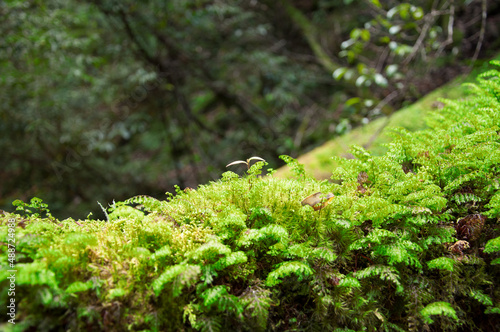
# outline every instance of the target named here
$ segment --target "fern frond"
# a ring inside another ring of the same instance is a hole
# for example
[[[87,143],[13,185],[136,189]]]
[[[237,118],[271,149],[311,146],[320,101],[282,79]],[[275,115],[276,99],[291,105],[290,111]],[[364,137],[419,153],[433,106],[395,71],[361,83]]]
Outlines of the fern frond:
[[[202,245],[193,251],[189,252],[186,256],[193,260],[193,261],[198,262],[202,260],[209,260],[214,261],[218,255],[227,255],[231,253],[231,249],[227,246],[217,241],[213,240]]]
[[[465,183],[476,179],[484,175],[477,170],[472,172],[460,175],[460,176],[448,184],[443,190],[443,191],[448,192],[453,192],[456,190]]]
[[[500,252],[500,237],[498,237],[488,241],[485,246],[484,251],[486,253]]]
[[[245,232],[240,236],[236,242],[238,247],[247,247],[253,244],[256,244],[267,239],[271,240],[278,243],[281,247],[285,248],[289,241],[289,235],[287,230],[283,227],[275,224],[271,224],[260,229],[250,229]]]
[[[230,312],[238,316],[243,312],[243,305],[239,301],[237,297],[233,295],[228,293],[229,288],[225,285],[219,285],[209,288],[203,292],[200,296],[203,300],[203,305],[208,308],[216,307],[219,312],[223,313]]]
[[[151,255],[150,259],[153,261],[157,260],[163,257],[170,256],[171,254],[170,246],[168,245],[165,246],[159,249],[153,254]]]
[[[447,316],[455,320],[459,320],[458,319],[456,312],[453,308],[450,303],[446,302],[434,302],[429,304],[424,308],[420,312],[423,317],[423,321],[430,324],[434,322],[431,318],[432,315],[442,315]]]
[[[307,175],[303,164],[301,164],[295,159],[289,156],[285,155],[280,155],[279,158],[283,160],[291,169],[294,174],[300,178],[302,177],[306,179]]]
[[[453,259],[448,257],[441,257],[437,258],[427,262],[428,267],[431,268],[435,268],[450,271],[450,272],[454,271],[454,267],[456,263],[457,262]]]
[[[288,231],[283,227],[278,225],[272,224],[274,225],[269,225],[260,229],[260,233],[261,233],[267,237],[277,241],[285,245],[289,242],[289,236]]]
[[[499,314],[500,316],[500,307],[496,306],[497,307],[489,307],[485,310],[485,314]]]
[[[54,272],[47,268],[46,263],[39,261],[34,262],[26,264],[22,263],[18,263],[16,266],[17,271],[16,282],[17,285],[27,285],[31,286],[40,285],[46,285],[50,287],[55,289],[59,289],[57,280]],[[4,274],[6,278],[8,275],[6,270],[3,270]]]
[[[488,306],[493,306],[493,302],[490,296],[489,296],[485,294],[480,290],[475,289],[471,289],[468,295],[476,300],[482,304]]]
[[[420,246],[424,249],[428,248],[434,244],[442,244],[451,242],[455,242],[457,240],[454,236],[456,232],[453,227],[449,226],[450,227],[442,227],[434,229],[432,232],[418,242]]]
[[[181,292],[183,287],[190,284],[197,279],[201,271],[200,267],[198,265],[181,264],[175,265],[168,268],[156,279],[152,282],[152,287],[157,297],[160,294],[164,287],[164,285],[170,282],[179,277],[178,287],[175,287],[174,294],[177,295]]]
[[[490,209],[486,212],[486,214],[492,218],[496,217],[500,217],[500,190],[497,190],[493,196],[491,198],[489,202],[485,207]]]
[[[389,266],[379,265],[373,265],[361,270],[357,271],[354,275],[357,279],[364,279],[369,277],[378,276],[382,280],[387,280],[393,282],[396,286],[401,287],[401,284],[399,280],[399,274],[398,270],[394,268]]]
[[[269,309],[272,303],[271,297],[271,293],[269,290],[258,287],[249,287],[240,297],[240,301],[244,306],[248,316],[249,316],[256,321],[257,330],[265,331],[269,314]]]
[[[214,230],[220,239],[231,239],[233,238],[247,227],[246,222],[247,216],[241,210],[230,207],[220,213],[219,217],[217,218],[215,222],[210,222],[209,224]]]
[[[327,262],[331,263],[335,261],[337,259],[338,255],[336,255],[333,251],[328,248],[321,247],[319,248],[314,248],[312,252],[312,257],[319,258],[320,258]]]
[[[352,243],[349,247],[350,250],[357,250],[365,248],[372,244],[378,244],[382,243],[388,239],[395,238],[396,234],[388,230],[379,228],[375,228],[370,231],[367,236],[361,238]]]
[[[215,304],[217,304],[218,300],[224,295],[228,294],[227,290],[228,290],[227,286],[223,285],[219,285],[208,289],[201,294],[201,298],[203,299],[203,303],[206,307],[210,307]]]
[[[313,274],[314,272],[308,265],[302,262],[296,261],[289,261],[291,262],[286,262],[279,264],[278,268],[269,273],[266,280],[266,284],[269,288],[277,285],[281,283],[283,278],[287,277],[293,274],[297,276],[299,281],[303,280],[304,278],[309,276]]]
[[[458,193],[454,195],[451,200],[456,202],[459,204],[463,204],[469,202],[481,202],[482,200],[481,198],[471,193]]]
[[[161,201],[151,196],[143,195],[138,195],[140,196],[135,196],[124,201],[125,204],[133,204],[140,205],[148,211],[151,212],[157,211],[161,211],[163,209],[165,205],[165,201]]]
[[[364,148],[362,146],[356,145],[351,145],[350,148],[349,152],[356,158],[363,162],[366,162],[372,157],[369,151],[368,151]]]
[[[346,276],[340,280],[338,286],[341,287],[345,287],[350,289],[355,288],[361,288],[361,284],[360,284],[359,280],[351,276]]]
[[[200,330],[202,332],[220,332],[222,329],[223,320],[221,317],[215,316],[203,316],[201,319],[197,320],[197,324],[196,328]]]
[[[375,255],[380,255],[388,257],[388,263],[392,265],[396,263],[404,263],[418,268],[422,267],[417,256],[416,257],[415,252],[419,252],[423,249],[415,243],[410,241],[402,240],[394,243],[388,244],[377,245],[373,250]]]
[[[65,292],[67,293],[71,293],[84,292],[94,287],[92,281],[82,282],[78,281],[71,284],[66,288]]]
[[[295,244],[290,246],[286,251],[286,257],[292,257],[305,258],[309,258],[312,252],[312,248],[310,248],[307,244],[301,243],[297,244]]]
[[[220,259],[214,264],[214,268],[218,270],[221,270],[232,265],[243,264],[241,263],[246,263],[248,259],[244,252],[242,251],[238,251],[236,252],[232,252]]]

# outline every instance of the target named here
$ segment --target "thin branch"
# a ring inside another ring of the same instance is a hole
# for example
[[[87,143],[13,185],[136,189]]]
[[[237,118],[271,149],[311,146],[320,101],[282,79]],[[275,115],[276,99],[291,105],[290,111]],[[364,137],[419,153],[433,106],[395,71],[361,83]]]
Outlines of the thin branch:
[[[123,9],[119,9],[119,15],[122,22],[125,28],[126,32],[129,37],[138,47],[139,51],[148,61],[149,62],[156,65],[160,62],[155,58],[150,55],[147,51],[145,47],[139,40],[131,27],[130,23]]]
[[[415,56],[420,49],[423,42],[427,35],[427,32],[434,22],[433,18],[435,17],[434,12],[433,10],[431,13],[427,15],[426,21],[419,36],[412,49],[412,51],[408,57],[402,62],[403,67],[404,66],[408,65]]]
[[[175,55],[175,56],[193,64],[195,68],[199,69],[205,80],[205,84],[211,89],[214,94],[220,98],[224,102],[228,102],[240,110],[245,116],[249,120],[262,126],[267,126],[266,116],[266,112],[254,103],[246,99],[242,96],[238,94],[230,92],[226,84],[221,84],[222,82],[220,78],[216,78],[211,74],[206,65],[206,62],[198,60],[198,59],[190,54],[183,52],[176,47],[174,43],[163,34],[150,27],[148,23],[139,18],[144,26],[147,26],[150,33],[157,39],[164,44],[168,51]],[[221,134],[215,132],[207,128],[197,119],[196,120],[197,124],[203,126],[203,128],[211,131],[221,138]],[[259,113],[261,117],[254,115]],[[185,106],[189,104],[184,104]]]
[[[189,118],[192,121],[200,128],[205,130],[213,134],[220,139],[223,135],[205,124],[193,114],[191,107],[184,95],[179,89],[181,77],[175,77],[179,75],[173,75],[173,68],[169,68],[158,58],[153,56],[147,51],[146,47],[139,39],[133,29],[126,13],[125,13],[121,7],[118,11],[118,15],[125,29],[127,35],[137,47],[138,51],[146,61],[158,68],[161,72],[166,74],[169,79],[174,82],[174,95],[182,107],[185,113]],[[97,7],[110,18],[114,13],[100,6]],[[171,52],[173,47],[166,39],[160,39],[167,47]],[[153,34],[158,38],[159,38],[157,34]]]
[[[397,92],[399,91],[395,90],[388,95],[381,101],[379,103],[376,108],[376,109],[380,109],[380,110],[386,106],[390,101],[397,97],[399,93]]]
[[[455,5],[454,0],[452,0],[450,5],[449,16],[447,31],[447,39],[440,46],[436,54],[436,58],[440,56],[440,55],[444,50],[446,46],[450,45],[453,41],[453,30],[455,15]]]
[[[385,47],[384,47],[380,56],[378,57],[377,62],[375,69],[375,70],[377,73],[381,73],[388,57],[390,53],[389,52],[389,48]]]
[[[480,50],[481,50],[484,39],[487,15],[487,0],[482,0],[482,16],[480,34],[478,43],[477,43],[475,52],[472,58],[472,63],[475,63],[479,55]]]

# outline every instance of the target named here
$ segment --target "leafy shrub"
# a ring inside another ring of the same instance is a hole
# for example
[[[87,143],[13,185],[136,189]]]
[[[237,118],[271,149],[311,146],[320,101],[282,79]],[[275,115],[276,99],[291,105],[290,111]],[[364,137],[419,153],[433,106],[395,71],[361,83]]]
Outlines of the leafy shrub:
[[[203,331],[328,330],[410,331],[429,330],[497,330],[500,312],[499,268],[500,256],[500,98],[499,71],[493,70],[480,75],[478,85],[472,85],[473,98],[446,102],[447,106],[428,117],[429,129],[413,133],[400,129],[393,129],[394,138],[384,156],[375,157],[361,147],[352,147],[353,159],[337,158],[341,166],[332,171],[335,182],[313,180],[291,157],[282,158],[295,168],[299,179],[278,179],[270,175],[258,176],[266,163],[255,163],[243,178],[231,172],[224,173],[222,180],[201,186],[195,190],[178,190],[177,195],[164,201],[145,196],[137,196],[109,207],[108,221],[66,219],[55,222],[38,214],[28,215],[5,214],[1,219],[0,236],[7,239],[9,218],[14,218],[19,223],[15,230],[17,260],[16,299],[18,306],[18,324],[2,326],[16,330],[26,330],[36,326],[40,330],[50,330],[62,325],[69,329],[143,330],[162,331],[197,330]],[[330,202],[316,211],[309,205],[300,205],[303,198],[320,191],[335,194]],[[2,246],[1,264],[2,304],[7,302],[7,248]]]

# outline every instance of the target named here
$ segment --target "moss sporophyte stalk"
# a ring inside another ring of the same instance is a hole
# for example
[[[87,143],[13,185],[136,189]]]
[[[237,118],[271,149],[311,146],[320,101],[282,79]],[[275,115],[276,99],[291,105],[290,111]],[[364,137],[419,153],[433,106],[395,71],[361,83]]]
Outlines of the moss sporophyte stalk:
[[[94,330],[209,331],[282,331],[286,330],[369,331],[431,331],[500,330],[500,268],[500,96],[499,71],[491,70],[480,75],[468,98],[453,101],[443,100],[445,108],[428,113],[427,129],[415,132],[394,128],[387,129],[393,137],[385,154],[378,156],[359,146],[351,147],[352,160],[333,155],[339,166],[332,170],[331,182],[314,180],[294,158],[281,156],[293,170],[295,179],[276,178],[272,172],[262,175],[263,161],[254,157],[227,165],[247,164],[246,172],[240,175],[227,171],[218,180],[191,190],[181,190],[164,200],[139,195],[107,207],[107,220],[57,220],[49,215],[48,207],[38,198],[30,203],[17,202],[17,211],[0,215],[0,231],[4,239],[16,239],[15,294],[17,324],[2,324],[3,330],[28,330],[42,326],[46,329]],[[1,245],[2,284],[1,303],[10,303],[9,247]]]

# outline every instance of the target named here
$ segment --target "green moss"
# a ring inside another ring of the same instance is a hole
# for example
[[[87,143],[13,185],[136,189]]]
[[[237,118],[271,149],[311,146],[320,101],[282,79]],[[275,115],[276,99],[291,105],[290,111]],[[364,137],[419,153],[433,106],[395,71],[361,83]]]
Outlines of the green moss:
[[[427,113],[427,129],[412,132],[403,128],[387,130],[392,139],[378,156],[360,146],[353,146],[350,151],[354,159],[334,158],[337,167],[330,170],[337,182],[320,181],[308,176],[296,159],[283,157],[295,173],[296,179],[283,179],[270,174],[261,176],[265,162],[255,163],[242,178],[228,171],[219,180],[192,190],[177,190],[177,195],[163,200],[142,196],[115,203],[109,208],[108,220],[60,221],[23,210],[23,215],[5,213],[0,219],[0,235],[16,244],[17,262],[9,259],[9,246],[1,246],[1,302],[9,302],[9,263],[15,265],[17,313],[23,325],[2,325],[3,329],[30,329],[49,330],[59,327],[74,330],[96,329],[177,331],[182,330],[230,330],[253,331],[298,329],[353,330],[424,330],[490,329],[495,326],[500,308],[499,228],[500,126],[500,79],[498,71],[488,71],[472,88],[476,95],[466,99],[445,102],[445,108]],[[319,191],[329,198],[312,207],[302,201]]]

